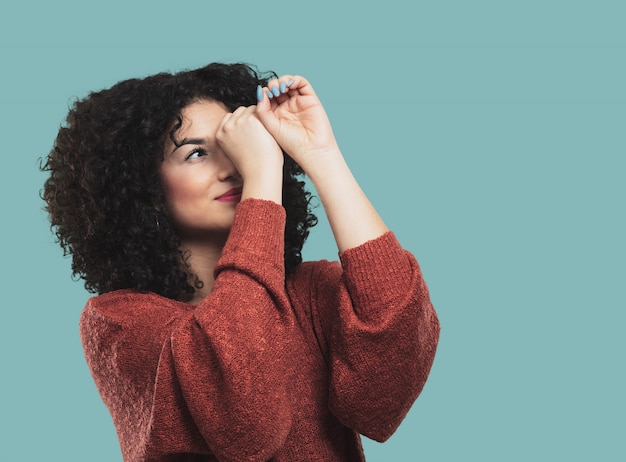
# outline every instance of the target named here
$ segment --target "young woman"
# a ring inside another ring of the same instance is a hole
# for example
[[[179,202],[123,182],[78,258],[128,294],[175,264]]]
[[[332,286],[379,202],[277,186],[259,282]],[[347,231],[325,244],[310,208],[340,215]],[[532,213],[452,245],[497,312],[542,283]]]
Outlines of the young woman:
[[[309,83],[301,76],[260,75],[246,64],[215,64],[200,69],[125,81],[75,103],[44,166],[50,173],[43,192],[53,229],[65,251],[73,255],[73,272],[84,279],[87,289],[98,294],[88,301],[79,324],[86,358],[99,391],[112,416],[125,461],[364,461],[359,434],[384,442],[395,431],[424,386],[435,355],[440,327],[415,257],[403,250],[358,186],[340,152],[324,110]],[[340,262],[301,262],[301,247],[316,219],[309,209],[309,195],[298,177],[304,172],[314,183],[338,244]]]

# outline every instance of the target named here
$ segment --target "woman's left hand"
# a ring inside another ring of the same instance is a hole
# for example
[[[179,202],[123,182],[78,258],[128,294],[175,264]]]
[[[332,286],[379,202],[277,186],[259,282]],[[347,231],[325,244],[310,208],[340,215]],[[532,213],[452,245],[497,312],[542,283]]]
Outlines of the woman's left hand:
[[[286,75],[268,82],[267,88],[259,88],[257,96],[258,101],[256,114],[258,118],[284,151],[298,163],[313,183],[323,205],[340,252],[376,238],[387,231],[386,226],[357,183],[340,152],[327,116],[311,85],[303,77]],[[270,99],[268,92],[272,94]]]
[[[338,150],[329,120],[322,105],[309,82],[301,76],[284,75],[279,78],[269,81],[266,87],[260,88],[257,93],[257,116],[282,148],[288,154],[307,172],[308,168],[318,157]]]

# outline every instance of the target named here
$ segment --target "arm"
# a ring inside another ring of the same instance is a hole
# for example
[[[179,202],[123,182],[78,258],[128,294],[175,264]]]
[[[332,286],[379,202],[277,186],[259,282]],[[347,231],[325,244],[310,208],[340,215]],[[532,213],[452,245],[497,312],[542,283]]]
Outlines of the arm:
[[[439,324],[431,303],[426,286],[415,258],[400,247],[353,177],[341,154],[322,106],[309,83],[301,77],[284,76],[268,84],[269,89],[276,88],[271,99],[268,93],[261,92],[258,106],[258,116],[283,149],[300,164],[315,185],[329,220],[340,252],[341,267],[335,265],[317,273],[311,296],[314,322],[321,330],[319,337],[327,340],[326,348],[331,374],[329,405],[334,414],[347,426],[377,441],[386,440],[396,429],[423,388],[432,364],[439,335]]]
[[[256,107],[239,108],[225,115],[215,135],[219,146],[234,164],[243,181],[242,201],[237,207],[237,214],[221,256],[214,269],[215,281],[211,292],[197,308],[193,317],[187,320],[171,337],[173,369],[188,409],[204,439],[220,460],[265,460],[281,447],[291,427],[291,411],[285,387],[286,373],[283,364],[285,330],[289,327],[291,316],[284,286],[283,243],[285,212],[281,206],[283,154],[280,148],[255,115]]]
[[[285,386],[286,372],[283,363],[285,344],[283,339],[292,321],[284,286],[283,244],[284,210],[276,204],[256,201],[245,201],[238,206],[238,214],[222,256],[216,268],[216,280],[211,294],[196,308],[193,318],[188,318],[171,335],[171,357],[174,376],[180,387],[189,412],[207,444],[220,460],[228,461],[251,460],[264,461],[283,445],[291,426],[291,410]]]
[[[328,407],[344,425],[377,441],[385,441],[396,430],[424,386],[433,362],[439,335],[439,323],[429,297],[429,293],[416,260],[410,253],[402,249],[392,233],[387,234],[340,254],[341,263],[324,261],[305,263],[299,266],[294,276],[288,279],[288,289],[296,313],[303,313],[305,319],[309,319],[321,352],[326,361],[330,376],[328,387]]]
[[[212,453],[222,461],[266,461],[283,445],[291,427],[291,406],[285,388],[286,373],[283,362],[286,346],[283,338],[293,322],[284,286],[284,235],[285,211],[280,205],[283,153],[254,115],[254,108],[240,108],[225,117],[216,133],[216,140],[221,151],[230,158],[237,171],[222,169],[232,177],[237,172],[243,180],[243,201],[237,205],[230,233],[217,263],[205,265],[215,277],[210,293],[196,306],[183,304],[150,294],[128,293],[121,301],[113,295],[92,302],[81,323],[85,352],[100,392],[115,421],[125,460],[152,460],[169,454],[189,452]],[[191,249],[193,264],[210,260],[201,251],[205,247],[218,248],[220,243],[209,238],[194,241]]]
[[[379,238],[340,254],[342,271],[339,285],[325,278],[319,278],[318,291],[320,315],[324,317],[322,324],[330,335],[331,369],[330,408],[347,426],[377,441],[385,441],[393,434],[423,389],[433,363],[439,336],[439,323],[431,302],[428,290],[417,262],[410,253],[402,249],[391,232]]]
[[[91,300],[81,318],[81,335],[86,357],[99,391],[112,416],[117,430],[125,460],[156,460],[168,454],[190,452],[201,454],[213,453],[221,461],[266,461],[283,445],[291,427],[291,409],[284,382],[286,375],[282,360],[286,346],[282,338],[293,322],[285,292],[282,248],[284,209],[268,201],[248,200],[238,205],[233,229],[218,266],[214,290],[196,307],[151,294],[141,294],[131,291],[113,292]],[[257,220],[261,213],[265,220]]]
[[[340,252],[362,244],[387,232],[386,226],[357,183],[343,158],[334,137],[330,124],[323,108],[312,87],[302,76],[283,76],[279,79],[268,83],[269,88],[275,87],[285,91],[279,95],[270,99],[266,93],[261,92],[262,99],[257,106],[257,113],[259,118],[285,151],[298,162],[315,186],[328,218]]]

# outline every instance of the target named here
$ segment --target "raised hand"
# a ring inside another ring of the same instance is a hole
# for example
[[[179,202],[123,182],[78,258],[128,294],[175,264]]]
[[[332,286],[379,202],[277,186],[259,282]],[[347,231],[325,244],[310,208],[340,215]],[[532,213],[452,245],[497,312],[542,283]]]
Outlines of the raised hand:
[[[276,141],[256,116],[256,106],[242,107],[237,108],[234,112],[225,115],[216,133],[216,139],[220,147],[233,163],[243,180],[243,188],[242,199],[252,197],[270,200],[280,203],[282,195],[282,168],[284,160],[282,152]]]
[[[282,75],[279,79],[270,80],[265,88],[257,88],[257,116],[287,154],[299,163],[306,173],[312,163],[316,162],[318,157],[326,155],[331,152],[339,152],[329,120],[323,107],[309,82],[301,76]]]
[[[313,183],[324,207],[340,251],[355,247],[384,233],[388,229],[355,180],[338,147],[328,118],[320,102],[308,81],[302,77],[286,75],[270,81],[266,87],[257,89],[257,116],[269,132],[286,152],[302,167]]]

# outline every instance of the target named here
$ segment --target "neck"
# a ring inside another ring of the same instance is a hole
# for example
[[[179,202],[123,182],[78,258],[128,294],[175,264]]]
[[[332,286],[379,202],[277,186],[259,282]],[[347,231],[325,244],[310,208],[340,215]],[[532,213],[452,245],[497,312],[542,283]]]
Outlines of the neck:
[[[189,252],[189,262],[192,272],[204,285],[200,288],[196,288],[193,297],[189,303],[196,305],[200,303],[203,299],[211,293],[214,282],[214,269],[221,255],[226,238],[222,239],[213,239],[209,242],[201,242],[183,243],[183,247],[185,251]],[[194,286],[194,279],[189,283]]]

